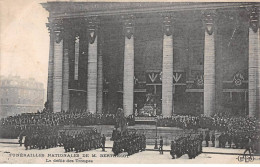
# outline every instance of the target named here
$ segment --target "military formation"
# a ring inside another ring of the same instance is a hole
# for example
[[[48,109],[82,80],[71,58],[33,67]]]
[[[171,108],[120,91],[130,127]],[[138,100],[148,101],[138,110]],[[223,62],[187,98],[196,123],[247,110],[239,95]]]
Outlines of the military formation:
[[[56,147],[58,146],[58,136],[54,134],[50,134],[50,135],[34,133],[35,134],[25,136],[24,143],[24,147],[25,145],[26,150],[29,149],[46,149]]]
[[[40,127],[43,129],[37,128],[38,130],[29,131],[25,131],[19,135],[18,139],[20,146],[22,146],[23,136],[25,136],[24,139],[24,146],[26,150],[29,149],[46,149],[55,147],[59,146],[60,147],[64,147],[65,152],[70,152],[75,151],[76,153],[84,151],[86,151],[94,149],[102,148],[103,151],[105,151],[105,144],[106,138],[103,133],[102,137],[100,133],[99,134],[95,128],[89,128],[82,130],[60,130],[49,127],[50,128],[46,128]]]
[[[114,155],[118,155],[119,153],[126,152],[127,152],[129,157],[131,155],[137,153],[140,151],[144,151],[146,148],[146,138],[144,134],[130,133],[132,134],[126,134],[122,136],[118,139],[114,141],[112,150],[114,154]]]
[[[170,154],[172,157],[172,159],[180,158],[182,155],[187,154],[188,154],[189,159],[193,159],[194,158],[200,154],[202,153],[202,143],[203,139],[200,135],[194,134],[192,135],[182,136],[177,138],[176,140],[171,141],[171,149]]]
[[[58,138],[59,140],[58,134],[56,129],[52,128],[42,127],[38,127],[37,130],[27,131],[25,131],[19,135],[19,140],[20,146],[22,145],[23,135],[25,135],[24,140],[24,146],[26,150],[29,149],[46,149],[56,147],[58,146]]]
[[[71,130],[64,133],[62,133],[63,141],[63,145],[65,152],[70,152],[75,151],[76,153],[90,150],[95,149],[102,148],[104,151],[105,143],[105,138],[104,134],[102,137],[100,133],[98,133],[96,129],[92,129],[90,130],[84,129],[86,130]]]

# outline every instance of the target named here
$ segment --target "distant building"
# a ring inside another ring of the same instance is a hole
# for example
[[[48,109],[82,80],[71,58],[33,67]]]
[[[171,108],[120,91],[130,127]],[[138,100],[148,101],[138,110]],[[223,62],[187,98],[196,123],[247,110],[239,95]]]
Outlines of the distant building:
[[[18,76],[10,76],[6,77],[2,76],[0,78],[0,99],[1,97],[0,106],[0,117],[2,117],[14,115],[22,113],[33,112],[37,112],[37,110],[42,110],[44,105],[44,88],[43,83],[38,82],[36,81],[32,78],[27,79],[23,79]]]

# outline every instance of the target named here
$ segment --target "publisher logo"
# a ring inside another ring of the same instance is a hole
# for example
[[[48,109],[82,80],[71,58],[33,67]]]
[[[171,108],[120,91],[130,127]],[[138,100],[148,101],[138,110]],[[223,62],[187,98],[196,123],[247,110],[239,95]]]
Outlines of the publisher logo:
[[[240,162],[244,162],[248,163],[249,162],[253,162],[255,159],[253,155],[239,155],[236,159]]]

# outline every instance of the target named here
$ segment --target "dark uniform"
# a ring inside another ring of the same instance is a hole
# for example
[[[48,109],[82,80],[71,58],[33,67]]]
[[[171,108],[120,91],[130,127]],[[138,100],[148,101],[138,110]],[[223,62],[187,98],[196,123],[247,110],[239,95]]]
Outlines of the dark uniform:
[[[205,138],[206,143],[206,147],[210,146],[209,145],[210,137],[209,132],[207,132]]]
[[[27,150],[30,145],[30,138],[27,134],[25,137],[24,145],[26,149]]]
[[[163,140],[161,135],[160,139],[160,143],[159,150],[160,154],[163,154]]]
[[[102,151],[105,151],[105,146],[106,136],[105,138],[104,133],[101,139],[102,149]]]
[[[19,137],[18,143],[19,141],[20,146],[22,146],[22,144],[23,136],[21,134]]]
[[[176,151],[176,143],[177,142],[173,141],[171,143],[171,149],[170,153],[172,157],[172,159],[175,159]]]
[[[211,136],[212,147],[215,147],[215,134],[213,132]]]

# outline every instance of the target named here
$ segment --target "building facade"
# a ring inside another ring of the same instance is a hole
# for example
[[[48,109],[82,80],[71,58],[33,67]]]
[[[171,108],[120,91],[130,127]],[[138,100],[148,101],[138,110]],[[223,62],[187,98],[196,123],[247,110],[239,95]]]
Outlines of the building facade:
[[[27,79],[23,79],[17,76],[9,76],[7,77],[1,76],[0,83],[0,99],[1,97],[0,110],[1,110],[0,115],[1,117],[12,116],[23,113],[33,112],[37,112],[37,110],[42,110],[44,106],[44,89],[43,84],[38,82],[31,78]]]
[[[122,107],[126,116],[133,114],[138,115],[154,110],[149,115],[157,115],[170,116],[174,114],[203,114],[209,116],[219,113],[238,115],[260,116],[260,79],[259,12],[260,3],[175,3],[171,2],[157,3],[143,3],[139,2],[129,3],[61,2],[48,2],[41,5],[49,12],[49,21],[48,26],[50,33],[50,45],[47,98],[54,112],[76,108],[85,108],[92,113],[115,113],[118,107]]]

